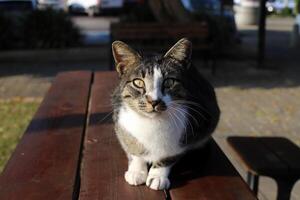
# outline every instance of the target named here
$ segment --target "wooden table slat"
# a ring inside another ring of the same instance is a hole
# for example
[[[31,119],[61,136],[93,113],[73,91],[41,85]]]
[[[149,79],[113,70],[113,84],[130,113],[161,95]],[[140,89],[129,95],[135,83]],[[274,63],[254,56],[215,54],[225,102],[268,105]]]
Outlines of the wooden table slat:
[[[35,200],[72,199],[77,182],[77,172],[83,133],[86,120],[86,116],[91,78],[91,72],[83,71],[63,73],[58,75],[33,119],[0,177],[0,199],[11,200]]]
[[[243,180],[222,151],[214,141],[211,142],[205,150],[199,150],[192,153],[178,163],[178,166],[175,166],[173,173],[173,187],[170,191],[171,197],[172,200],[197,199],[211,199],[234,200],[252,200],[256,198],[247,185]]]
[[[131,186],[127,184],[124,178],[124,174],[127,169],[127,158],[117,140],[113,129],[113,125],[111,120],[111,116],[107,117],[112,110],[110,100],[113,89],[117,83],[117,76],[115,72],[97,72],[94,77],[94,82],[92,88],[90,115],[89,122],[84,142],[84,148],[81,175],[81,188],[79,198],[81,200],[107,199],[114,200],[120,199],[121,200],[128,199],[132,200],[136,199],[151,200],[165,199],[165,194],[161,191],[154,191],[149,189],[145,186]]]

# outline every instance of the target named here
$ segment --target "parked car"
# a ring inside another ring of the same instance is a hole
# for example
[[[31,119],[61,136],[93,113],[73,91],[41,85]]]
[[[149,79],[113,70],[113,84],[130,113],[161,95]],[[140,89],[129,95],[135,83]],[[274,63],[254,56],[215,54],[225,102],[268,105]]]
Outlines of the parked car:
[[[1,13],[6,12],[15,12],[13,13],[19,12],[23,12],[35,10],[37,7],[36,1],[34,0],[0,0],[0,11]]]
[[[287,4],[286,5],[286,0],[267,0],[266,4],[266,8],[269,14],[270,13],[274,13],[272,12],[278,13],[282,12],[286,7],[292,11],[294,9],[295,5],[295,0],[288,0]],[[259,5],[259,1],[257,0],[234,0],[234,3],[237,5],[250,5],[251,3]]]
[[[39,9],[43,9],[50,8],[57,10],[61,10],[65,9],[65,1],[63,0],[37,0],[38,5],[37,3]]]
[[[104,11],[113,10],[118,10],[122,9],[124,4],[124,0],[68,0],[67,3],[68,8],[69,12],[74,13],[86,13],[90,16],[93,16],[100,13]]]

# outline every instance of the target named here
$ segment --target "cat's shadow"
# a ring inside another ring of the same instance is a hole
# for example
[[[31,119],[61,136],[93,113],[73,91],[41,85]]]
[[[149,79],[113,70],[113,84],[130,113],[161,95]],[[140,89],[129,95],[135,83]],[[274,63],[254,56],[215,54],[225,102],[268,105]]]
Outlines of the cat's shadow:
[[[202,148],[192,151],[186,154],[179,162],[175,164],[170,175],[170,177],[172,184],[171,189],[181,187],[191,180],[204,178],[208,177],[223,176],[238,176],[238,174],[227,158],[222,151],[212,139],[209,143]]]

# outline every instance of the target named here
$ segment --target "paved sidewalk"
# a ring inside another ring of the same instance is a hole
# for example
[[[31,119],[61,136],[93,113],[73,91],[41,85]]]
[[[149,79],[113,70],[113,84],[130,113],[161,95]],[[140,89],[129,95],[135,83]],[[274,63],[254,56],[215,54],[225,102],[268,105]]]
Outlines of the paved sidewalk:
[[[226,142],[226,137],[231,136],[280,136],[288,138],[300,147],[300,126],[299,122],[300,118],[300,73],[299,64],[300,62],[299,51],[290,48],[290,33],[292,28],[293,20],[288,18],[283,19],[277,18],[267,19],[266,52],[266,56],[267,60],[265,64],[267,68],[258,70],[255,68],[256,64],[253,60],[246,60],[238,62],[223,61],[222,70],[218,70],[219,78],[213,78],[213,82],[217,86],[216,91],[219,102],[222,112],[221,120],[214,136],[217,141],[243,177],[246,178],[246,172],[236,158],[235,155]],[[273,179],[266,177],[260,178],[259,199],[268,200],[276,199],[277,185]],[[255,45],[257,41],[256,34],[257,27],[251,26],[239,27],[244,37],[242,46],[250,52],[255,53],[256,49]],[[292,192],[291,199],[296,200],[300,199],[300,180],[294,187]]]

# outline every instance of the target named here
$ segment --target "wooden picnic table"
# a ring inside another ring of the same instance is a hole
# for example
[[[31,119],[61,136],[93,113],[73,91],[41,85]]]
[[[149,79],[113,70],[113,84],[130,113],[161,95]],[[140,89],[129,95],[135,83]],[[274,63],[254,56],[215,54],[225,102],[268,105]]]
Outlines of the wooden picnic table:
[[[62,73],[58,75],[37,112],[16,148],[0,177],[0,200],[32,200],[75,199],[86,200],[109,199],[156,199],[168,199],[181,200],[192,199],[251,200],[256,198],[222,151],[214,141],[204,150],[194,152],[177,164],[171,176],[172,186],[169,191],[155,191],[143,186],[129,186],[124,179],[124,173],[127,167],[127,159],[115,136],[112,125],[110,100],[112,91],[117,83],[117,74],[113,72],[103,72],[78,71]]]

